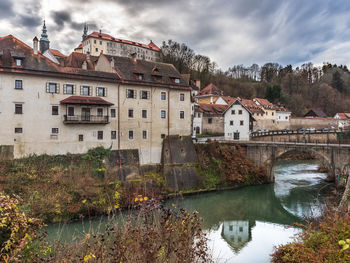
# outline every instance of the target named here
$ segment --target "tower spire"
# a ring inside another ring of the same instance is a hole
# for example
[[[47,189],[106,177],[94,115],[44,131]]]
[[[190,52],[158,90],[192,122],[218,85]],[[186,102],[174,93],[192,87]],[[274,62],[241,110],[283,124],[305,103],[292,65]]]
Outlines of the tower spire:
[[[49,44],[50,42],[48,38],[47,30],[45,20],[43,22],[42,35],[41,33],[40,44],[40,50],[42,54],[47,50],[49,49]]]
[[[85,39],[87,36],[88,30],[88,26],[86,22],[84,25],[83,35],[82,36],[82,40],[86,40]]]

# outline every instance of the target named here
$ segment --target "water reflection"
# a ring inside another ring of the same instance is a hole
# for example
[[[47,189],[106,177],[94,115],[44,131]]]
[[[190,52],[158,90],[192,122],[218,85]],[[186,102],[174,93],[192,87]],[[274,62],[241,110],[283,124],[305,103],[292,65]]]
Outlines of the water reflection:
[[[273,247],[290,241],[291,237],[300,230],[289,226],[296,222],[303,222],[303,214],[318,214],[318,205],[323,204],[330,187],[324,181],[326,174],[317,173],[318,164],[311,161],[296,162],[292,161],[285,161],[276,165],[275,170],[276,183],[267,185],[255,186],[233,190],[203,194],[169,201],[168,205],[176,204],[178,208],[182,207],[188,210],[197,210],[203,219],[203,227],[206,231],[210,240],[208,245],[213,251],[213,255],[217,262],[269,262],[270,255],[273,251]],[[68,226],[61,233],[65,240],[69,239],[69,234],[81,228],[81,224],[77,223]],[[52,237],[55,232],[55,225],[47,229]]]

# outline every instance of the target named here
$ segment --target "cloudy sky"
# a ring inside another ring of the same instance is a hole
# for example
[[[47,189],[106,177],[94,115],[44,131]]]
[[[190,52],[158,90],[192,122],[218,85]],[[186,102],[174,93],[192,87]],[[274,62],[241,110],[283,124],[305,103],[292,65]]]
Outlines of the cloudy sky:
[[[32,40],[35,35],[40,36],[42,20],[46,20],[51,47],[59,49],[68,55],[81,41],[83,23],[87,22],[90,26],[90,32],[99,29],[116,37],[146,43],[151,39],[160,46],[163,40],[172,39],[181,43],[185,43],[197,53],[208,56],[213,60],[224,70],[233,65],[239,64],[250,65],[254,63],[263,64],[267,62],[277,62],[283,65],[290,64],[296,66],[309,61],[319,65],[324,61],[340,64],[349,64],[350,58],[350,1],[345,0],[185,0],[42,0],[0,0],[0,36],[12,34],[31,45]]]

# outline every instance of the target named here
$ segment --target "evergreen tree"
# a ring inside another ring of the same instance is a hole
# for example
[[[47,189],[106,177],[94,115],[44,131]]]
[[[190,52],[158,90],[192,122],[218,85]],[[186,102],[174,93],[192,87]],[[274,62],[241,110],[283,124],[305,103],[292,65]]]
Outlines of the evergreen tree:
[[[340,75],[339,71],[335,71],[333,74],[332,85],[332,87],[336,89],[340,92],[343,92],[344,88],[344,82],[341,77],[341,73]]]

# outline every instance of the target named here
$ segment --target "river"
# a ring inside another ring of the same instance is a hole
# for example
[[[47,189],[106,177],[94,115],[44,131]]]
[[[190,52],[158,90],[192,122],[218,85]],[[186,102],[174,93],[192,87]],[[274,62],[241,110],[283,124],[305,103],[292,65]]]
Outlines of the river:
[[[269,262],[273,247],[291,241],[293,236],[302,230],[290,226],[296,222],[303,222],[304,216],[317,216],[320,212],[320,208],[324,203],[327,195],[333,186],[324,182],[326,174],[317,172],[318,164],[314,161],[281,161],[274,166],[275,184],[245,187],[240,189],[208,193],[187,197],[183,199],[170,200],[168,205],[174,204],[178,207],[182,207],[191,211],[196,209],[203,219],[203,227],[208,235],[209,241],[208,245],[212,252],[215,262],[251,262],[255,263],[264,262]],[[46,229],[51,239],[71,240],[73,236],[77,236],[90,228],[105,222],[106,217],[91,223],[74,222],[62,228],[58,225],[50,225]]]

